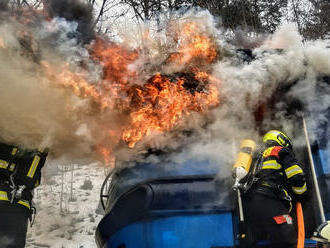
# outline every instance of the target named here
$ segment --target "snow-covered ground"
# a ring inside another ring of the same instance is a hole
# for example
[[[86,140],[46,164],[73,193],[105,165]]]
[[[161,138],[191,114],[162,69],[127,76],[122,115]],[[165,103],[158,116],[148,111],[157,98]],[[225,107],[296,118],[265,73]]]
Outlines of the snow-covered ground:
[[[35,197],[34,201],[37,209],[37,213],[34,225],[28,231],[26,248],[44,248],[48,247],[55,248],[92,248],[96,247],[94,236],[97,225],[103,216],[96,213],[99,203],[100,188],[105,177],[109,170],[94,164],[87,164],[81,165],[73,164],[61,165],[53,162],[46,165],[43,171],[44,174],[42,184],[35,191]]]

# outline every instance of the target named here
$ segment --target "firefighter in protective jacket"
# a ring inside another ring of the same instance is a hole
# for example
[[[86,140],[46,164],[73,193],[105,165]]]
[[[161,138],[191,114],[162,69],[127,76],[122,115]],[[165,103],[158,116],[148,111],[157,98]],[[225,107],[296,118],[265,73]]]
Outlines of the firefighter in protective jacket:
[[[297,238],[297,231],[290,214],[292,207],[292,199],[296,200],[305,196],[307,189],[305,177],[303,170],[299,165],[295,156],[290,140],[287,135],[282,132],[275,130],[271,130],[264,135],[263,140],[265,148],[261,154],[258,165],[258,169],[255,176],[255,182],[244,196],[246,218],[249,224],[254,240],[265,239],[271,240],[272,247],[279,247],[283,248],[296,246]]]
[[[48,154],[47,150],[36,149],[34,150],[23,149],[17,146],[0,143],[0,217],[1,221],[0,228],[0,248],[23,248],[25,244],[28,222],[29,218],[31,222],[34,209],[32,203],[33,193],[33,189],[40,184],[41,174],[41,170],[46,160]]]

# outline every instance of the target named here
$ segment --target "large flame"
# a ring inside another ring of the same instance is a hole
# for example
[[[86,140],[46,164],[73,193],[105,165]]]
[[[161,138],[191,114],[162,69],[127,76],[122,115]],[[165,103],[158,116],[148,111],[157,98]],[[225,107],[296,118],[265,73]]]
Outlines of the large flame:
[[[220,80],[210,76],[207,72],[197,68],[197,64],[203,63],[203,69],[216,58],[217,54],[214,43],[211,38],[200,33],[196,23],[185,23],[182,33],[178,42],[178,52],[170,55],[166,63],[176,64],[180,66],[187,64],[180,75],[164,75],[159,71],[142,85],[135,84],[140,72],[135,70],[130,70],[130,65],[139,58],[139,53],[135,50],[131,50],[99,38],[95,42],[89,49],[93,60],[103,66],[103,79],[96,84],[89,83],[84,74],[70,71],[70,65],[64,65],[60,73],[53,70],[47,62],[43,62],[46,74],[56,83],[72,90],[78,97],[89,98],[99,106],[101,111],[118,111],[125,114],[127,118],[121,128],[115,129],[109,125],[105,132],[107,137],[118,142],[124,140],[131,149],[144,137],[153,133],[168,132],[183,124],[184,119],[193,112],[203,113],[219,104],[219,94],[217,86]],[[113,141],[111,145],[103,144],[96,144],[97,149],[104,157],[106,161],[110,162],[110,155],[113,149]],[[192,87],[190,81],[193,81]]]
[[[191,111],[204,111],[213,106],[216,106],[219,102],[217,87],[211,86],[206,90],[202,92],[194,92],[193,94],[184,88],[185,78],[177,78],[173,83],[167,77],[157,73],[151,80],[142,87],[136,87],[131,89],[132,99],[135,99],[136,103],[133,110],[130,114],[131,120],[128,126],[125,127],[122,136],[123,139],[132,147],[145,136],[150,134],[155,131],[160,132],[169,131],[179,125],[185,115],[189,115]]]
[[[218,79],[210,76],[211,66],[217,56],[216,46],[213,38],[202,30],[197,23],[185,21],[177,33],[175,50],[165,52],[166,58],[162,63],[150,66],[150,64],[141,65],[142,57],[139,49],[130,49],[120,44],[116,44],[100,37],[86,47],[89,53],[89,62],[101,67],[102,74],[97,82],[91,82],[89,78],[89,72],[82,63],[81,68],[75,64],[48,61],[45,57],[41,63],[41,69],[45,75],[54,86],[63,88],[81,98],[89,100],[94,109],[93,116],[96,123],[103,114],[115,113],[122,118],[119,125],[101,122],[89,128],[97,129],[98,137],[92,145],[104,158],[107,164],[112,160],[112,154],[118,143],[126,143],[128,147],[132,148],[145,137],[153,133],[169,132],[183,125],[186,118],[193,112],[204,113],[219,104]],[[0,37],[0,47],[4,47],[4,42]],[[104,135],[100,138],[100,128]],[[139,66],[134,65],[139,60]],[[23,18],[24,25],[27,18]],[[150,35],[144,37],[150,39]]]

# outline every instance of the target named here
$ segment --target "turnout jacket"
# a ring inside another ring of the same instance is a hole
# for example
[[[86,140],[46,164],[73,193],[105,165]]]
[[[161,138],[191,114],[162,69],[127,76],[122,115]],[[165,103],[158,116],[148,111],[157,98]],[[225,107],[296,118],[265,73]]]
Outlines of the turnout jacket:
[[[32,190],[40,184],[41,176],[41,169],[45,163],[48,152],[36,149],[34,150],[23,149],[17,146],[0,143],[0,202],[5,201],[13,203],[17,203],[30,209],[32,197]]]
[[[258,186],[271,189],[271,191],[279,196],[279,194],[281,199],[292,200],[288,193],[291,192],[298,198],[304,195],[307,190],[305,175],[302,169],[298,164],[295,154],[292,149],[279,146],[272,146],[265,149],[262,154],[262,163],[259,170],[257,177],[259,178],[259,182]]]

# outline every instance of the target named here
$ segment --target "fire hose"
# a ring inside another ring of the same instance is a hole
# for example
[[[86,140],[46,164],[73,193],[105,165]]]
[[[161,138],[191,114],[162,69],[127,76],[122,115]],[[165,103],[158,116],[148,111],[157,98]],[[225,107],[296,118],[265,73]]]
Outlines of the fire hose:
[[[298,235],[297,244],[297,248],[304,248],[305,234],[304,219],[302,206],[300,202],[297,202],[296,205],[296,211],[297,223]]]

